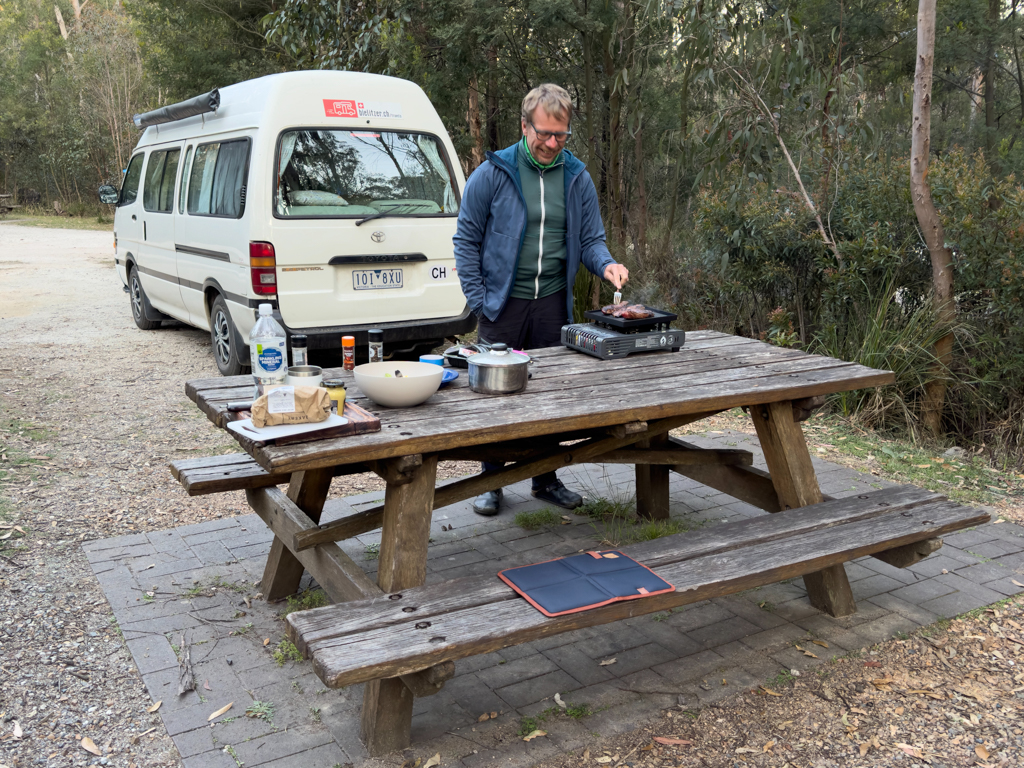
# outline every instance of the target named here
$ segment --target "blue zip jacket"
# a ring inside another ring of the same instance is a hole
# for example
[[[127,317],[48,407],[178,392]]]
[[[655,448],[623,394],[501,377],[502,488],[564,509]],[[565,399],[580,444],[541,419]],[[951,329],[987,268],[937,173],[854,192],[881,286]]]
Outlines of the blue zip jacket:
[[[464,191],[453,243],[457,271],[462,289],[471,310],[479,317],[483,315],[493,322],[499,317],[512,290],[526,229],[527,213],[516,156],[518,143],[496,153],[488,152],[486,161],[471,174]],[[608,265],[615,263],[608,250],[595,187],[582,161],[563,149],[566,206],[567,288],[566,318],[571,323],[573,315],[573,285],[581,263],[601,278]]]

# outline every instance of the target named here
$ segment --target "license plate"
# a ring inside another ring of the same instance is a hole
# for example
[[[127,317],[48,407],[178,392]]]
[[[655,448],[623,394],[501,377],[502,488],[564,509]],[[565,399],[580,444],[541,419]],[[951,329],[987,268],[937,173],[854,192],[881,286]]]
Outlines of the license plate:
[[[395,289],[403,288],[403,270],[398,268],[380,269],[354,270],[352,274],[354,290]]]

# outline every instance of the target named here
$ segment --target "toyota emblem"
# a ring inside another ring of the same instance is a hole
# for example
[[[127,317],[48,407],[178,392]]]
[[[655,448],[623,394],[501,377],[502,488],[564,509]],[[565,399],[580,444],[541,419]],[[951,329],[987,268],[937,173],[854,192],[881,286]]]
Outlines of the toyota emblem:
[[[380,243],[385,240],[385,236],[384,232],[380,231],[376,231],[371,234],[371,239],[376,243]]]

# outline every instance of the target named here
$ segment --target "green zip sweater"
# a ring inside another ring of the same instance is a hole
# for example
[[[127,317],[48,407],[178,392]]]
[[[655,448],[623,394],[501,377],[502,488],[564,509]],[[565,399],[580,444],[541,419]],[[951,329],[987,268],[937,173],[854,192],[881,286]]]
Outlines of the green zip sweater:
[[[566,216],[563,161],[561,153],[550,166],[540,167],[532,157],[524,141],[520,145],[517,153],[518,167],[527,209],[527,223],[514,283],[510,296],[514,298],[537,299],[552,295],[566,287]]]

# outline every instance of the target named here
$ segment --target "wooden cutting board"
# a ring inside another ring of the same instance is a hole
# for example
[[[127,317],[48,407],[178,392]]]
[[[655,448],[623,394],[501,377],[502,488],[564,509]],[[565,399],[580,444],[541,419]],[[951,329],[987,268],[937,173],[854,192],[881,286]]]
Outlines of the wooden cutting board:
[[[244,447],[249,445],[257,447],[271,444],[282,445],[375,432],[382,430],[380,419],[359,406],[346,401],[342,415],[348,423],[300,434],[266,439],[258,439],[229,430],[230,434]],[[251,412],[243,411],[231,415],[238,419],[251,418]]]

